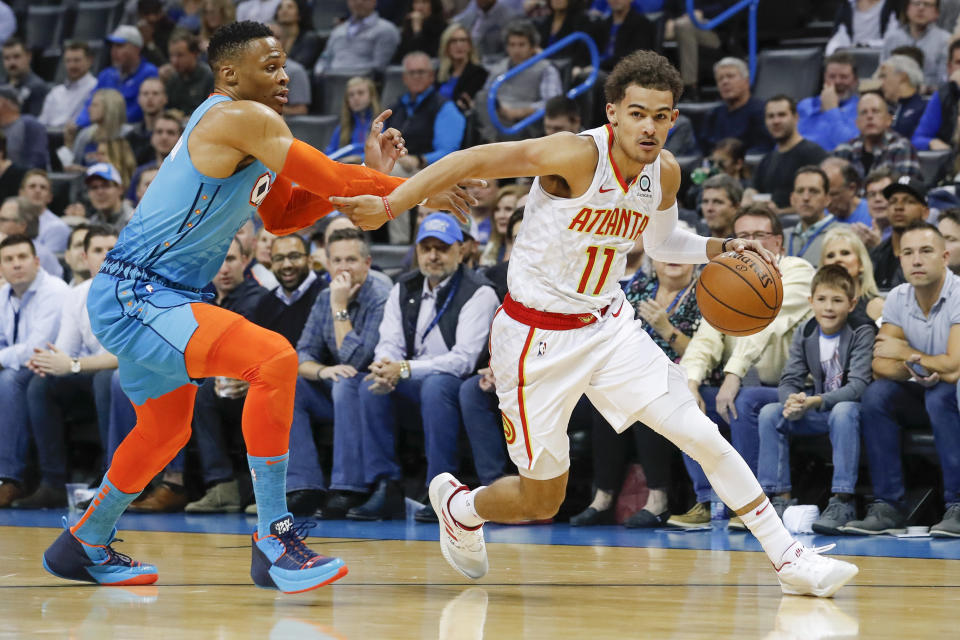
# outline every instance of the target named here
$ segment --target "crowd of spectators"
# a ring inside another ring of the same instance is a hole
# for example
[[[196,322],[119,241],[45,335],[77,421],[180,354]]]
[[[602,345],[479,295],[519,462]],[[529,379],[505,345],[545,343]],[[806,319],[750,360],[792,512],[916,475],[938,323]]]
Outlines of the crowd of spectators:
[[[823,533],[880,533],[901,530],[918,506],[907,491],[916,480],[903,470],[902,432],[932,431],[943,477],[921,478],[944,489],[934,533],[960,538],[957,379],[960,375],[960,284],[960,195],[956,192],[960,55],[956,11],[936,0],[842,0],[825,52],[821,90],[813,95],[754,96],[748,64],[716,32],[697,29],[680,1],[578,0],[350,0],[329,31],[313,27],[324,0],[131,0],[102,48],[81,40],[65,41],[59,82],[40,76],[23,30],[0,24],[5,82],[0,85],[0,449],[0,507],[45,508],[65,506],[64,482],[95,481],[136,418],[117,381],[116,361],[91,334],[84,304],[91,279],[181,134],[191,111],[214,89],[204,51],[217,26],[245,18],[268,23],[287,52],[291,120],[305,114],[334,116],[338,123],[319,145],[329,154],[353,146],[340,161],[360,163],[372,119],[389,107],[388,125],[402,130],[409,153],[396,164],[395,175],[410,176],[466,145],[588,129],[606,122],[598,87],[574,101],[564,93],[595,70],[582,43],[534,62],[498,86],[493,113],[486,106],[495,80],[571,33],[585,33],[597,44],[599,79],[635,48],[671,45],[689,101],[714,95],[717,103],[699,118],[680,114],[665,144],[683,164],[681,223],[707,236],[753,238],[779,256],[785,301],[773,324],[754,336],[730,338],[702,321],[696,302],[698,267],[649,261],[639,239],[621,284],[644,331],[687,372],[691,393],[743,456],[780,513],[800,498],[826,507],[814,528]],[[477,200],[468,222],[418,206],[371,236],[334,214],[298,235],[275,237],[253,219],[240,230],[210,288],[214,303],[284,335],[300,356],[287,487],[294,514],[372,520],[405,517],[405,496],[421,499],[433,474],[462,471],[486,484],[510,472],[487,350],[489,323],[504,294],[512,242],[521,232],[529,181],[491,182],[470,190]],[[629,527],[702,526],[710,520],[711,489],[700,466],[641,423],[618,436],[583,399],[569,427],[574,440],[592,451],[575,470],[592,470],[590,504],[569,510],[576,526],[622,521]],[[238,436],[246,384],[218,377],[201,383],[190,444],[130,508],[144,512],[216,513],[255,509]],[[633,460],[641,466],[649,493],[624,514],[615,507],[635,475]],[[831,480],[793,476],[799,455],[832,469]],[[875,48],[881,62],[867,79],[848,47]],[[791,458],[791,443],[818,434],[829,436],[829,453],[804,448]],[[946,153],[936,175],[925,170],[920,153]],[[711,18],[725,3],[697,1],[698,18]],[[92,441],[102,453],[95,461],[73,446]],[[418,522],[436,519],[429,505],[416,512]]]

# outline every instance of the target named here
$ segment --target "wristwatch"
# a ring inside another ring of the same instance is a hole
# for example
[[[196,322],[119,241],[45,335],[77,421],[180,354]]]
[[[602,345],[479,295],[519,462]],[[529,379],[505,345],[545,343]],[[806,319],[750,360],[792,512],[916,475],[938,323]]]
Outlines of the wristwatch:
[[[410,366],[408,361],[405,360],[400,362],[400,371],[399,375],[400,379],[409,379],[411,374]]]
[[[341,309],[334,312],[334,321],[349,321],[349,315],[347,309]]]
[[[81,371],[81,364],[79,358],[72,358],[71,363],[70,370],[72,374],[79,374]]]
[[[675,328],[674,328],[668,340],[669,344],[673,345],[679,336],[679,331]]]

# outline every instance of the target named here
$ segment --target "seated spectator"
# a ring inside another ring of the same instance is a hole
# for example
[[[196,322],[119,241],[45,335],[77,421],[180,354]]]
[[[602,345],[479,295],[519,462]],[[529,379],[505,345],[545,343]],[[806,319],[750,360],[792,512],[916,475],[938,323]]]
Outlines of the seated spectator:
[[[200,33],[199,38],[200,50],[205,54],[208,48],[210,39],[214,32],[220,27],[236,21],[236,6],[233,0],[204,0],[203,4]]]
[[[830,503],[813,526],[815,532],[827,535],[839,535],[838,529],[856,518],[855,493],[859,462],[860,438],[860,397],[872,378],[871,365],[875,328],[872,322],[854,319],[851,313],[856,304],[854,279],[840,265],[822,266],[812,280],[810,302],[814,317],[797,328],[790,347],[790,353],[778,387],[779,401],[765,405],[759,415],[758,481],[779,514],[797,500],[791,498],[790,441],[793,435],[829,434],[832,451],[833,473]],[[807,383],[812,378],[812,389]]]
[[[383,71],[393,57],[399,43],[400,35],[398,27],[377,14],[375,0],[354,0],[348,6],[350,13],[349,18],[335,27],[331,33],[323,51],[314,65],[313,72],[315,76],[321,76],[327,72],[352,72]]]
[[[478,203],[470,206],[470,216],[476,223],[478,234],[476,240],[481,249],[488,242],[490,237],[493,212],[499,193],[499,183],[497,179],[487,180],[486,187],[472,186],[467,188],[468,193]]]
[[[5,155],[13,162],[28,168],[39,168],[46,169],[48,165],[48,145],[45,127],[31,115],[21,113],[18,91],[9,85],[0,85],[0,128],[6,137]]]
[[[140,173],[136,184],[135,199],[130,202],[135,207],[141,201],[147,189],[155,178],[159,170],[157,167],[152,169],[148,169]]]
[[[866,200],[857,196],[860,190],[861,176],[849,161],[836,157],[830,157],[823,160],[820,165],[828,178],[828,195],[827,212],[839,222],[850,224],[857,223],[868,225],[871,221]]]
[[[293,59],[300,65],[306,69],[312,69],[321,51],[322,43],[318,34],[314,31],[313,22],[312,6],[303,0],[282,0],[277,6],[272,22],[276,24],[279,32],[278,39],[287,56],[287,60]]]
[[[280,0],[243,0],[237,4],[236,15],[236,21],[248,21],[260,22],[265,24],[270,22],[275,14],[280,3]]]
[[[32,241],[24,234],[8,235],[0,241],[0,273],[5,283],[0,289],[0,405],[3,409],[0,413],[0,508],[9,507],[12,502],[24,496],[23,486],[29,450],[29,419],[27,409],[27,388],[34,374],[27,365],[35,349],[42,349],[55,340],[59,327],[63,300],[69,290],[65,282],[41,269]]]
[[[403,58],[408,54],[417,51],[423,52],[432,58],[438,57],[441,37],[447,27],[442,0],[410,0],[408,4],[409,10],[404,17],[401,26],[401,36],[399,45],[393,59],[394,63],[402,63]]]
[[[481,59],[498,57],[504,54],[505,41],[502,36],[508,23],[518,16],[519,11],[504,0],[477,0],[469,5],[466,10],[454,16],[451,21],[463,25],[469,32],[473,43]]]
[[[945,517],[929,530],[933,537],[960,537],[960,470],[956,453],[960,448],[960,414],[957,407],[957,372],[960,368],[960,356],[956,346],[960,316],[960,280],[946,266],[947,255],[943,237],[933,225],[917,220],[903,229],[899,244],[899,256],[907,281],[890,292],[885,305],[883,321],[873,352],[873,373],[875,378],[861,398],[861,424],[875,501],[868,506],[866,518],[847,523],[839,531],[854,534],[900,533],[907,522],[901,454],[901,428],[932,428],[943,475]]]
[[[596,34],[594,38],[598,46],[600,57],[600,69],[609,72],[622,59],[639,48],[643,48],[645,44],[654,42],[656,34],[656,27],[641,11],[631,5],[630,0],[614,0],[609,3],[610,13],[600,21],[595,30]]]
[[[878,75],[881,82],[881,92],[888,105],[893,111],[891,130],[908,139],[912,137],[924,112],[926,102],[920,94],[923,84],[922,69],[914,60],[904,55],[893,55],[880,65]]]
[[[256,257],[256,250],[258,243],[258,235],[252,218],[246,220],[234,236],[241,245],[245,266],[243,275],[245,279],[254,281],[265,289],[274,289],[279,283],[267,265],[262,264]]]
[[[798,119],[796,102],[788,96],[781,94],[767,100],[765,107],[765,126],[776,145],[760,162],[753,177],[753,187],[758,193],[770,195],[774,203],[781,213],[790,211],[790,194],[792,190],[792,182],[797,170],[803,166],[818,164],[828,155],[820,145],[804,138],[797,129]]]
[[[564,95],[557,95],[546,101],[543,125],[545,136],[564,131],[574,133],[582,131],[580,111],[576,102]]]
[[[83,258],[83,248],[85,237],[90,226],[85,223],[80,223],[72,228],[68,241],[68,246],[64,253],[63,260],[65,267],[65,272],[63,278],[72,289],[92,277]]]
[[[690,100],[699,100],[698,84],[700,72],[699,62],[701,48],[717,50],[722,44],[716,32],[698,28],[691,20],[687,12],[687,3],[683,0],[668,0],[663,4],[667,20],[664,30],[664,40],[676,40],[679,68],[684,85],[684,94]],[[723,4],[710,1],[694,0],[694,14],[699,21],[704,22],[710,19],[705,17],[704,10],[714,15]]]
[[[64,146],[67,150],[57,151],[66,171],[82,171],[97,162],[97,149],[99,142],[111,140],[122,137],[132,131],[132,127],[126,123],[126,104],[121,93],[112,89],[96,90],[90,102],[90,113],[91,123],[77,133],[75,125],[68,125],[64,131]]]
[[[5,3],[0,3],[0,42],[5,41],[14,35],[17,29],[17,20],[16,15],[12,9]]]
[[[546,100],[563,92],[559,72],[548,60],[540,60],[500,85],[497,94],[497,113],[502,125],[509,127],[544,107]],[[486,104],[486,97],[495,79],[506,72],[534,56],[539,43],[539,35],[532,23],[524,19],[519,19],[508,24],[504,32],[504,40],[508,56],[492,67],[486,83],[477,100],[482,105]],[[511,137],[501,133],[494,127],[487,109],[482,107],[478,113],[482,126],[482,135],[489,140],[505,140]],[[537,137],[543,133],[539,125],[527,126],[525,137]]]
[[[506,244],[505,239],[507,235],[509,221],[517,206],[518,199],[527,189],[515,184],[501,187],[498,191],[491,216],[489,237],[481,255],[479,263],[482,267],[492,267],[506,260]]]
[[[177,5],[173,6],[168,9],[168,14],[175,22],[177,27],[196,34],[200,31],[204,0],[181,0]]]
[[[213,280],[215,296],[210,303],[238,314],[250,320],[255,309],[267,291],[254,281],[243,277],[244,270],[251,257],[235,237],[231,242],[223,263]],[[132,512],[151,513],[176,512],[183,510],[189,502],[184,483],[184,456],[182,451],[165,469],[160,483],[150,490],[146,490],[128,507]],[[220,431],[214,432],[212,424],[206,422],[196,435],[196,440],[200,454],[203,479],[206,486],[214,486],[223,480],[224,476],[220,473],[224,465],[218,463],[224,455]],[[234,399],[239,406],[246,393],[249,382],[222,377],[207,378],[198,390],[194,416],[196,422],[201,393],[204,398],[204,409],[209,408],[214,396],[224,399]],[[209,416],[200,410],[203,417]]]
[[[791,206],[799,218],[799,222],[791,229],[786,229],[785,255],[802,258],[815,267],[819,266],[819,260],[822,250],[824,235],[833,225],[838,224],[834,217],[825,211],[829,200],[829,180],[826,174],[820,167],[813,165],[799,168],[794,179],[794,184],[791,196]]]
[[[35,205],[42,208],[42,212],[39,218],[39,226],[36,244],[43,245],[51,252],[57,254],[66,250],[71,229],[61,218],[50,211],[49,206],[53,199],[53,194],[50,179],[45,171],[38,169],[31,169],[24,175],[18,195],[25,198]]]
[[[505,249],[503,262],[483,270],[483,274],[494,287],[499,299],[502,301],[508,292],[507,278],[510,256],[523,219],[524,207],[520,206],[511,214],[504,243]],[[476,233],[476,225],[471,218],[471,233]],[[630,256],[628,256],[628,271],[630,266]],[[467,238],[465,231],[465,247]],[[461,222],[461,230],[464,226]],[[499,408],[497,412],[499,417]]]
[[[857,92],[858,83],[855,60],[850,53],[836,52],[826,57],[822,92],[818,95],[803,99],[797,105],[798,121],[797,128],[801,136],[817,144],[830,153],[836,146],[857,136],[858,132],[856,124],[859,98]]]
[[[403,81],[406,91],[391,108],[393,113],[385,123],[384,127],[393,127],[403,132],[407,154],[397,160],[398,173],[407,177],[452,152],[460,149],[467,121],[454,103],[441,96],[434,86],[435,74],[429,57],[424,52],[411,52],[403,58]]]
[[[402,477],[396,455],[395,438],[398,415],[420,414],[424,432],[428,478],[459,468],[460,411],[457,402],[463,378],[474,372],[486,345],[490,322],[499,302],[493,289],[485,279],[461,265],[462,234],[454,217],[438,212],[427,217],[420,226],[417,238],[418,271],[401,276],[389,295],[369,376],[358,386],[361,417],[364,484],[376,489],[365,503],[347,511],[347,518],[362,520],[402,518],[405,512],[404,499],[399,483]],[[429,505],[416,513],[419,520],[434,521],[436,517]],[[501,443],[501,432],[492,435]]]
[[[93,59],[88,43],[81,41],[69,41],[64,45],[63,60],[66,78],[64,83],[52,87],[46,96],[38,119],[43,126],[61,128],[74,122],[80,114],[88,97],[94,90],[97,80],[90,72]]]
[[[947,266],[955,274],[960,273],[960,209],[954,208],[942,210],[937,222],[937,228],[944,237],[946,249],[949,252]]]
[[[87,170],[85,178],[86,193],[92,209],[91,215],[86,215],[86,209],[80,202],[69,205],[66,215],[77,215],[88,218],[90,222],[111,226],[119,233],[133,215],[134,209],[123,198],[122,180],[116,168],[106,163],[99,163],[92,166]]]
[[[864,194],[871,220],[869,225],[854,223],[851,227],[858,235],[867,249],[871,249],[890,236],[891,230],[888,215],[888,202],[883,193],[884,189],[894,181],[894,173],[887,167],[882,167],[870,172],[864,180]]]
[[[357,164],[364,161],[364,145],[372,124],[373,118],[382,111],[378,93],[373,80],[364,76],[357,76],[350,79],[347,83],[340,115],[340,122],[333,131],[330,142],[325,151],[328,156],[341,148],[351,144],[360,146],[357,151],[341,158],[340,162]]]
[[[100,72],[95,89],[117,89],[124,97],[126,108],[126,122],[136,123],[143,119],[143,114],[137,100],[140,86],[145,78],[157,76],[157,67],[142,58],[141,51],[143,44],[142,36],[136,27],[121,24],[107,37],[110,47],[111,65]],[[88,126],[91,122],[88,102],[75,123],[81,128]]]
[[[865,175],[874,169],[886,166],[898,174],[922,178],[917,152],[908,139],[890,129],[892,120],[885,101],[880,95],[871,92],[861,96],[857,109],[857,125],[860,135],[853,139],[836,147],[833,152],[833,156],[848,160],[860,175]]]
[[[253,258],[264,267],[268,269],[273,273],[272,254],[272,246],[274,241],[278,236],[266,229],[266,227],[261,227],[256,236],[256,241],[253,250]],[[274,289],[280,284],[278,280],[277,285],[269,287],[264,287],[270,290]]]
[[[158,118],[165,110],[168,104],[168,98],[165,86],[159,77],[152,77],[146,79],[141,83],[137,100],[143,114],[143,120],[131,126],[124,136],[130,143],[135,155],[138,166],[148,162],[153,159],[154,151],[151,147],[151,139]]]
[[[31,68],[32,55],[21,39],[14,37],[3,42],[2,47],[3,66],[7,77],[7,81],[18,93],[22,112],[35,117],[40,115],[49,88],[48,84],[35,73]]]
[[[810,312],[808,299],[810,282],[815,271],[807,261],[783,255],[783,231],[778,216],[764,205],[750,205],[740,210],[733,223],[736,237],[758,240],[778,257],[783,285],[783,304],[777,318],[764,330],[751,336],[732,338],[724,335],[705,322],[701,323],[687,345],[679,364],[686,370],[690,389],[702,410],[722,427],[729,426],[732,444],[752,469],[756,469],[758,451],[757,422],[761,408],[777,399],[776,387],[788,356],[790,342],[796,327],[807,318]],[[696,503],[687,513],[670,517],[668,523],[683,527],[698,527],[709,523],[711,487],[700,466],[684,454],[685,466],[693,481]],[[755,368],[761,386],[740,386],[750,368]],[[733,528],[743,527],[735,517],[730,523]]]
[[[940,84],[928,101],[918,124],[911,138],[913,145],[919,150],[949,150],[957,128],[958,101],[960,101],[960,39],[952,41],[948,48],[947,69],[948,77],[946,82]]]
[[[897,15],[900,9],[900,3],[895,0],[845,0],[840,2],[834,22],[834,31],[826,46],[826,54],[830,55],[839,49],[854,47],[867,47],[878,48],[882,46],[884,35],[898,26]]]
[[[137,0],[137,27],[143,39],[142,54],[144,59],[153,64],[158,68],[167,63],[168,44],[175,25],[164,9],[164,2],[160,0]]]
[[[889,58],[895,48],[903,46],[916,46],[924,53],[923,71],[926,87],[936,87],[946,79],[946,66],[948,47],[951,37],[950,33],[936,25],[936,21],[939,16],[939,0],[907,0],[903,21],[894,28],[887,31],[883,40],[883,59]]]
[[[152,169],[158,169],[164,160],[170,153],[180,138],[183,131],[182,123],[179,112],[168,110],[158,115],[154,121],[150,139],[150,148],[153,154],[150,160],[137,166],[132,175],[126,197],[133,202],[138,202],[139,198],[136,195],[142,173]]]
[[[214,80],[211,68],[200,60],[200,43],[198,37],[188,31],[177,29],[171,35],[168,46],[169,64],[159,70],[160,77],[164,81],[168,108],[178,109],[187,115],[191,113],[213,92]]]
[[[237,390],[227,393],[227,386],[206,384],[199,389],[194,415],[193,430],[200,453],[206,490],[202,498],[186,505],[184,511],[191,513],[218,513],[239,511],[243,505],[233,463],[229,458],[225,437],[240,422],[246,385],[230,384]],[[280,333],[295,347],[298,341],[318,293],[325,285],[309,267],[306,245],[300,235],[277,237],[267,246],[268,252],[273,251],[271,261],[273,272],[280,284],[268,294],[260,296],[249,319],[255,324]],[[294,514],[312,516],[317,506],[316,502],[307,504],[290,490],[288,494],[288,506]],[[301,446],[291,447],[291,455],[299,460],[302,452]],[[297,472],[288,472],[288,478],[297,477]]]
[[[52,345],[45,345],[34,352],[26,366],[35,374],[27,385],[26,403],[32,440],[37,451],[41,481],[34,493],[13,503],[14,508],[65,508],[67,504],[64,486],[68,479],[67,440],[64,430],[64,415],[93,401],[102,447],[108,440],[111,378],[118,365],[117,358],[102,347],[92,332],[86,302],[92,280],[87,280],[69,291],[63,304],[57,338]],[[87,271],[97,273],[106,254],[116,244],[117,236],[111,228],[93,226],[85,236],[83,253]]]
[[[546,15],[535,20],[540,36],[540,41],[544,49],[550,46],[575,32],[585,33],[597,43],[602,37],[593,22],[587,17],[584,0],[549,0],[546,5]],[[589,71],[591,64],[589,49],[581,42],[576,42],[552,55],[552,59],[564,58],[570,60],[572,77],[578,79]],[[632,38],[643,38],[643,33],[631,31]]]
[[[856,287],[856,305],[851,314],[851,318],[866,322],[876,322],[882,315],[884,300],[879,293],[873,273],[873,263],[865,246],[850,226],[834,225],[825,236],[820,261],[821,267],[836,264],[842,266],[854,280]]]
[[[452,23],[444,31],[439,42],[439,65],[437,75],[437,87],[440,95],[455,102],[463,113],[474,110],[474,98],[484,85],[488,76],[488,71],[481,65],[477,51],[472,42],[469,31],[457,23]]]
[[[738,209],[743,194],[743,190],[738,181],[725,174],[721,174],[710,177],[702,184],[701,213],[711,237],[724,238],[733,237],[733,221]]]
[[[749,71],[745,63],[738,58],[728,57],[722,59],[714,65],[714,74],[723,103],[707,114],[700,132],[700,143],[705,153],[709,153],[720,140],[727,138],[736,138],[743,143],[748,153],[763,152],[769,151],[773,146],[773,142],[764,125],[764,106],[761,100],[751,97]]]
[[[872,249],[870,255],[874,268],[874,275],[880,291],[887,291],[905,282],[904,273],[901,268],[902,262],[899,258],[901,254],[901,235],[913,222],[926,220],[929,214],[926,188],[922,181],[904,175],[884,188],[883,193],[888,202],[887,213],[891,229],[890,236]]]
[[[34,246],[33,253],[38,259],[41,267],[49,274],[59,278],[63,276],[63,270],[54,253],[45,246],[36,241],[39,231],[39,221],[43,208],[22,197],[14,196],[6,199],[0,207],[0,237],[7,236],[25,235],[29,238]]]
[[[288,494],[314,511],[320,505],[325,484],[311,430],[311,419],[333,422],[333,462],[330,485],[331,493],[320,515],[324,519],[341,519],[352,508],[363,504],[369,496],[369,484],[365,478],[366,458],[362,443],[362,418],[358,401],[358,390],[372,361],[390,285],[370,276],[371,256],[362,231],[355,228],[342,228],[332,232],[325,249],[332,279],[328,288],[318,293],[297,345],[300,362],[291,435],[291,459],[287,482]]]
[[[29,169],[15,162],[8,157],[6,151],[6,136],[0,128],[0,202],[19,193],[19,185],[21,185],[24,177]]]
[[[121,186],[125,190],[129,187],[137,167],[137,162],[129,143],[124,138],[115,138],[110,140],[97,142],[96,163],[108,163],[116,168],[121,178]]]

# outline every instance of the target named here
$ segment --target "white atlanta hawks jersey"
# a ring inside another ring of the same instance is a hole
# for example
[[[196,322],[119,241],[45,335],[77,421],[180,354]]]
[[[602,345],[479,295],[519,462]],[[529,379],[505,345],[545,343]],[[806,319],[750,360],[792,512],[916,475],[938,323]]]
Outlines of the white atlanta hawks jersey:
[[[508,287],[512,298],[529,308],[556,313],[574,314],[595,311],[611,304],[620,291],[619,280],[625,272],[626,256],[649,225],[663,224],[674,225],[675,217],[657,210],[661,203],[660,158],[645,167],[632,183],[627,184],[610,153],[614,142],[612,126],[607,125],[580,133],[593,138],[599,150],[599,159],[591,185],[581,197],[569,199],[552,196],[541,189],[539,177],[534,180],[525,209],[524,219],[511,254],[508,275]],[[659,235],[670,230],[657,230]]]

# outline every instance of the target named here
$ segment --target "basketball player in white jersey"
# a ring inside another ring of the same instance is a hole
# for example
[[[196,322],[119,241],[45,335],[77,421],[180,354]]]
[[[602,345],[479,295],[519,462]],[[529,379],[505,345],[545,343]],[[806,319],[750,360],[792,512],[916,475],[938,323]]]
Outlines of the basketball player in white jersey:
[[[430,498],[439,518],[443,556],[460,573],[475,580],[489,571],[482,526],[485,521],[510,522],[551,518],[564,500],[570,461],[566,428],[574,405],[584,393],[618,432],[639,420],[665,436],[700,463],[716,491],[753,532],[774,565],[784,593],[828,597],[854,577],[858,570],[855,565],[820,555],[823,549],[806,548],[789,534],[745,462],[697,406],[680,367],[672,363],[643,330],[619,286],[627,254],[641,235],[646,253],[662,262],[703,263],[727,250],[754,252],[775,265],[775,257],[754,240],[705,238],[676,228],[680,168],[662,146],[678,113],[675,107],[683,87],[678,72],[664,57],[642,50],[622,59],[605,82],[608,125],[579,134],[559,133],[545,138],[479,146],[446,156],[397,188],[387,197],[330,198],[333,203],[362,226],[376,227],[395,211],[405,211],[426,196],[469,178],[536,176],[512,253],[508,275],[509,293],[491,325],[491,360],[509,453],[520,474],[471,491],[446,472],[431,479]]]

